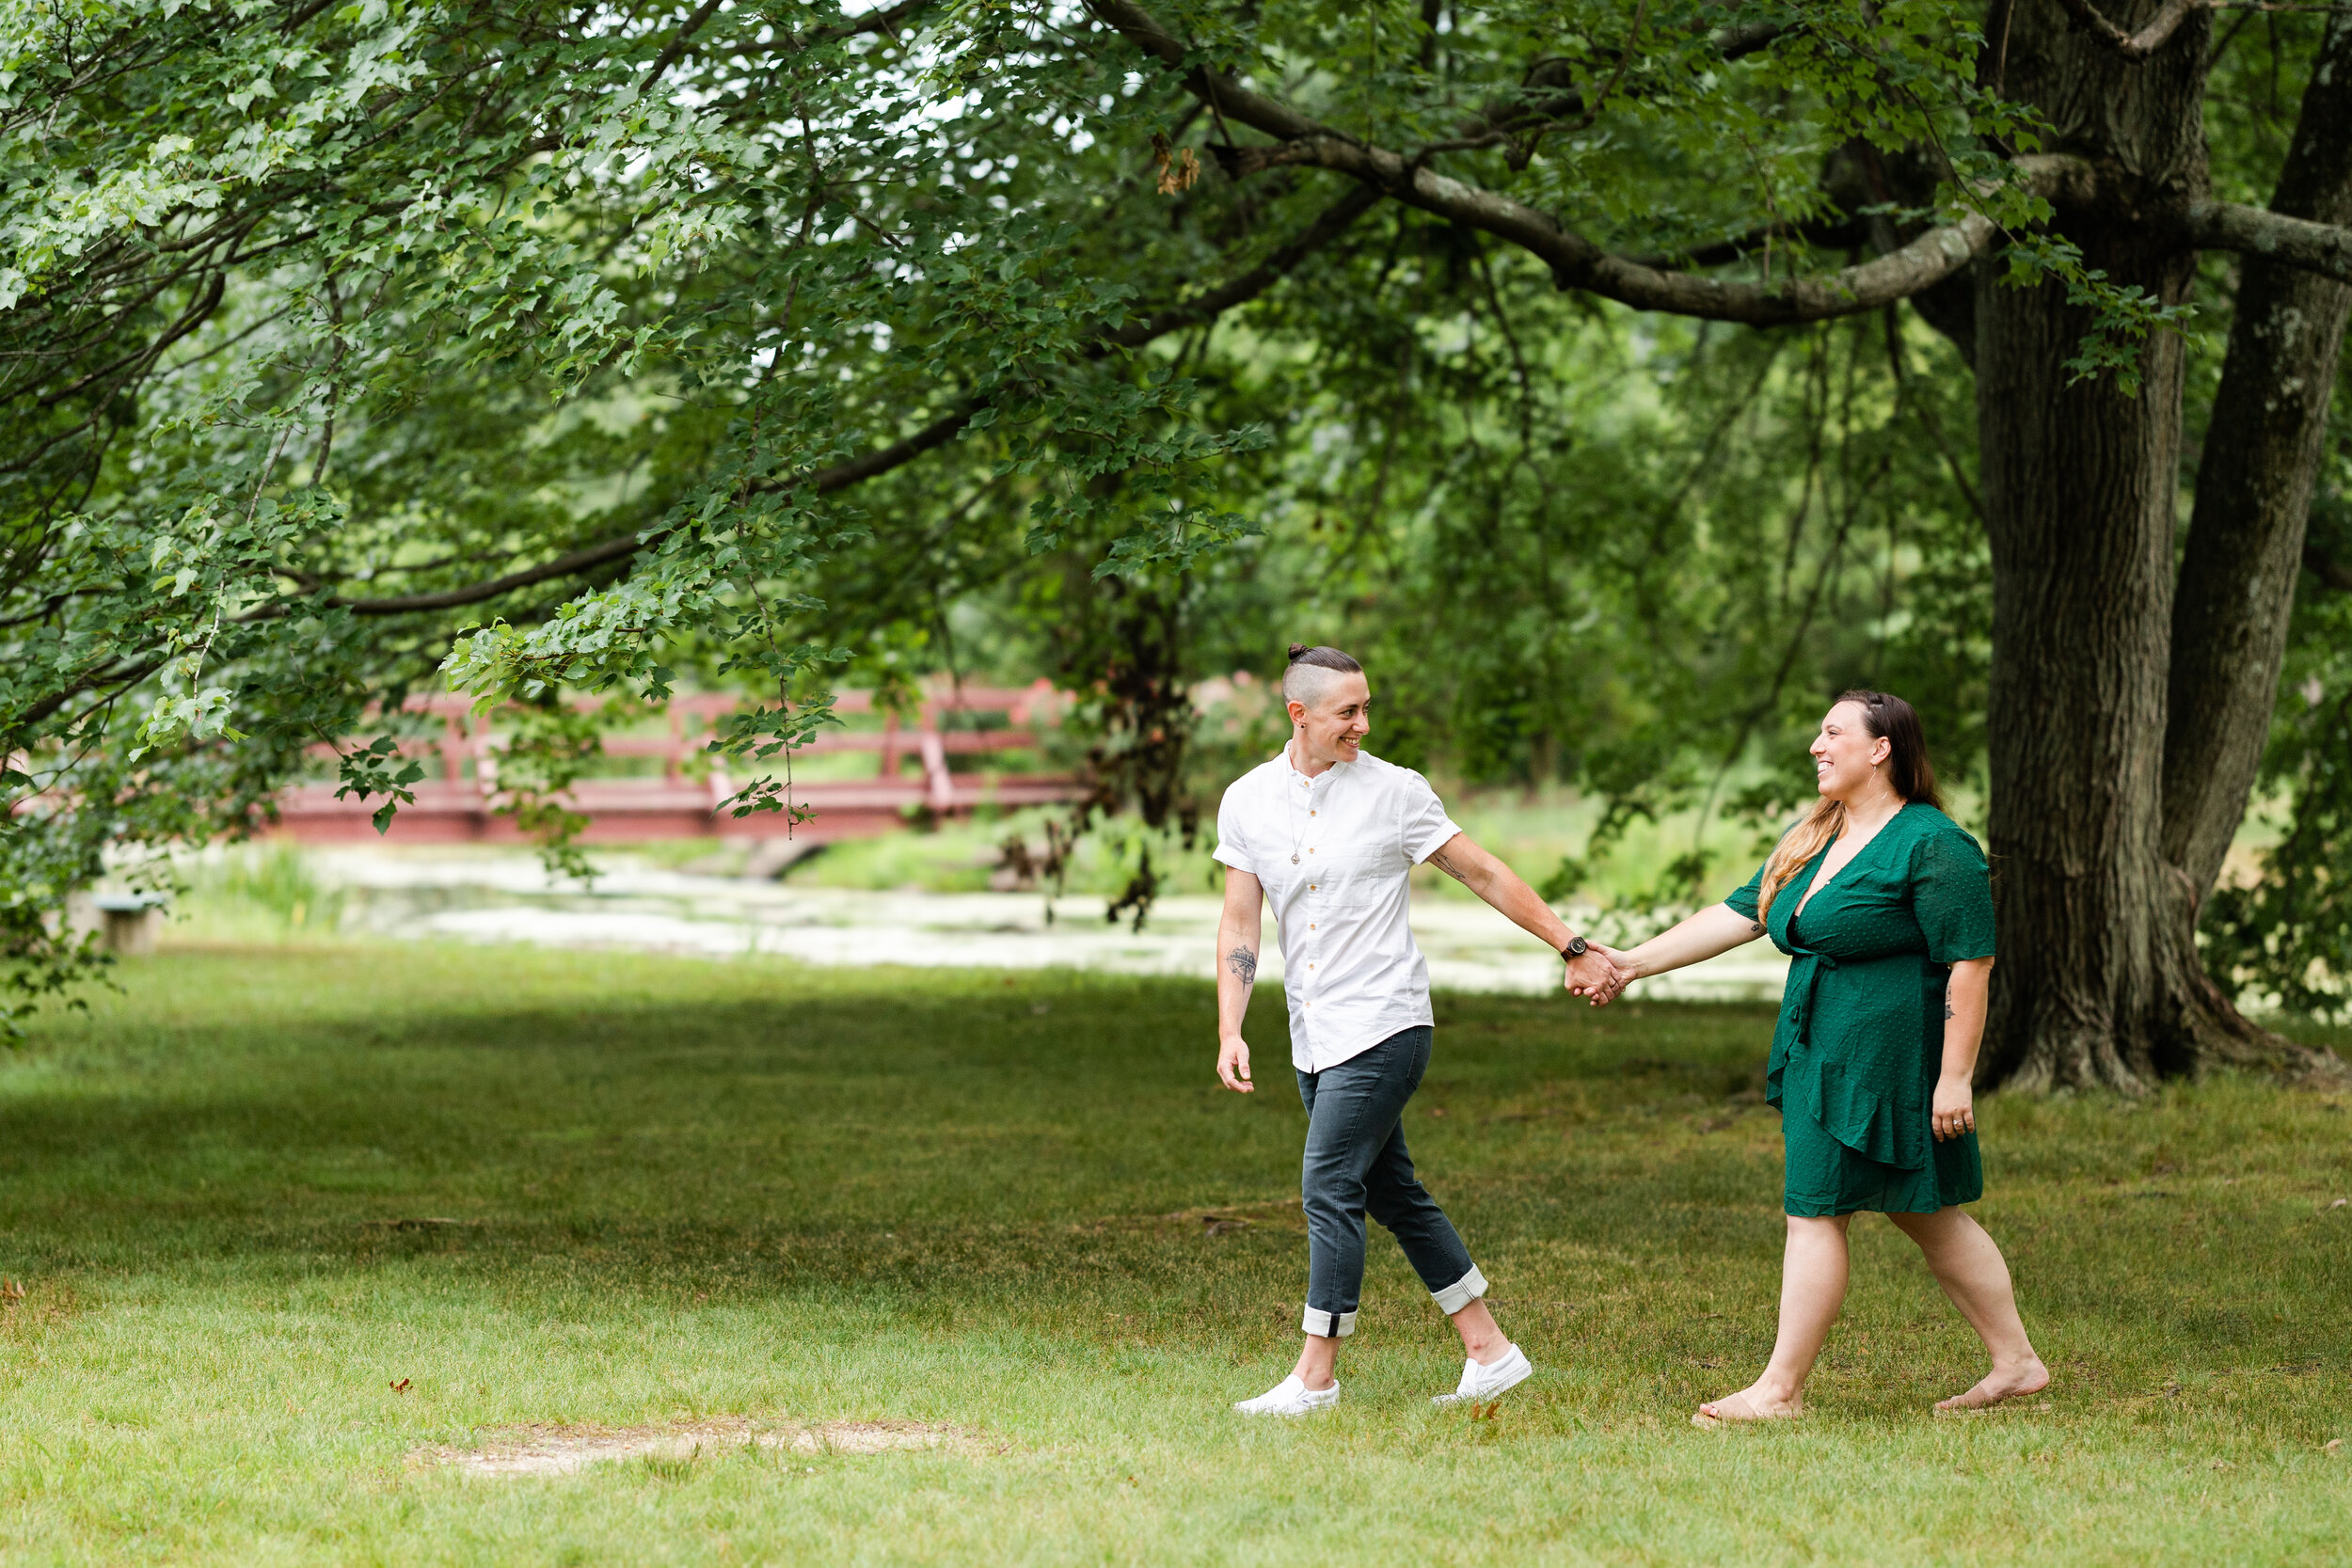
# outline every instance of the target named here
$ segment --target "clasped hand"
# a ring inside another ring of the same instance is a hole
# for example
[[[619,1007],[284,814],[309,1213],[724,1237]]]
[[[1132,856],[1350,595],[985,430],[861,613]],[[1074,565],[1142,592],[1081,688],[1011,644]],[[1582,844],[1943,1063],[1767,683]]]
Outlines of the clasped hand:
[[[1586,996],[1594,1006],[1603,1006],[1615,998],[1635,976],[1623,953],[1597,944],[1588,944],[1586,952],[1567,963],[1563,987],[1569,994]]]

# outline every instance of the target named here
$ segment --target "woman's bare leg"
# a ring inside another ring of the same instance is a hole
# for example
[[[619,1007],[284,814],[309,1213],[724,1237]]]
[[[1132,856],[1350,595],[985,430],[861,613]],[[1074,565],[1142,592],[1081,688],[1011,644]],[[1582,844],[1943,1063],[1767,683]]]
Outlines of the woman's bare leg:
[[[1993,1370],[1968,1391],[1937,1403],[1938,1410],[1981,1407],[2047,1387],[2050,1375],[2029,1342],[2015,1303],[2010,1276],[1997,1244],[1970,1216],[1958,1207],[1947,1207],[1933,1214],[1892,1213],[1887,1217],[1918,1244],[1939,1285],[1979,1334],[1993,1360]]]
[[[1849,1277],[1847,1229],[1851,1215],[1824,1217],[1788,1216],[1780,1316],[1773,1354],[1763,1374],[1745,1390],[1702,1405],[1694,1420],[1699,1424],[1795,1416],[1802,1410],[1802,1388],[1842,1307]]]

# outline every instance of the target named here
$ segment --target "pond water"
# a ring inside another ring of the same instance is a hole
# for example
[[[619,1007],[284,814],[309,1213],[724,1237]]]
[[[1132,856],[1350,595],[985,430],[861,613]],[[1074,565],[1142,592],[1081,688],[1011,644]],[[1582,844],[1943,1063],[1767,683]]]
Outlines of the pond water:
[[[313,849],[305,857],[319,880],[342,892],[344,927],[390,937],[670,952],[714,957],[763,954],[830,965],[890,964],[1020,969],[1055,967],[1214,977],[1218,899],[1201,895],[1158,900],[1143,930],[1105,922],[1101,897],[1025,893],[938,893],[818,888],[663,869],[619,855],[599,858],[610,869],[591,886],[550,880],[533,855],[478,850],[369,849]],[[1411,916],[1436,988],[1467,990],[1536,993],[1558,988],[1558,958],[1481,902],[1416,893]],[[1767,1000],[1779,996],[1787,960],[1761,942],[1689,970],[1638,984],[1636,993],[1661,999]],[[1622,942],[1659,924],[1570,908],[1565,916],[1581,931]],[[1262,977],[1279,980],[1282,966],[1270,925]]]

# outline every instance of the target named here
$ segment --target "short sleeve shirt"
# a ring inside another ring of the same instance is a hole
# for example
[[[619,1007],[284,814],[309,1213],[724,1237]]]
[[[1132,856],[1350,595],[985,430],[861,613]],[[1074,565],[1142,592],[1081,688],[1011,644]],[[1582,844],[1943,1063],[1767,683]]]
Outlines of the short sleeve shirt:
[[[1365,753],[1310,779],[1292,766],[1288,748],[1229,786],[1219,806],[1216,861],[1259,878],[1278,925],[1295,1068],[1311,1074],[1347,1060],[1401,1030],[1433,1023],[1426,962],[1411,934],[1408,914],[1408,872],[1460,832],[1423,776]]]

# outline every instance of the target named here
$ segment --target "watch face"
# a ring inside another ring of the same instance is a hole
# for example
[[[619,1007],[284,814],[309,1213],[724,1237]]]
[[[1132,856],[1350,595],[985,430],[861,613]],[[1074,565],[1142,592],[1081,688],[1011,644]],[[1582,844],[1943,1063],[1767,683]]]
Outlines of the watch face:
[[[1587,952],[1589,944],[1586,940],[1580,936],[1572,939],[1564,951],[1570,958],[1583,956]]]

